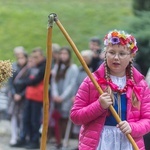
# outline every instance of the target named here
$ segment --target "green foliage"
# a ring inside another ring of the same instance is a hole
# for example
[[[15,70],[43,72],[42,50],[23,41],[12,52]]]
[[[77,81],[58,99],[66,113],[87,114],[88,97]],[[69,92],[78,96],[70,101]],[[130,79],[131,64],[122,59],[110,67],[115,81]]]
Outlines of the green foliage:
[[[49,14],[55,12],[58,16],[58,18],[76,45],[79,50],[88,49],[88,42],[91,37],[96,36],[103,38],[106,33],[110,30],[115,29],[124,29],[127,25],[128,19],[132,14],[131,4],[131,0],[128,1],[124,0],[119,0],[115,2],[110,0],[103,0],[99,1],[95,0],[90,1],[88,0],[78,0],[74,1],[66,0],[52,0],[54,1],[46,0],[0,0],[0,15],[1,13],[0,22],[0,59],[14,59],[12,50],[16,46],[21,45],[25,47],[28,52],[31,52],[32,48],[39,46],[46,50],[47,27],[48,17]],[[68,43],[58,28],[56,24],[54,24],[53,31],[53,43],[59,43],[61,46],[68,45]],[[78,64],[77,58],[73,54],[74,59]]]
[[[150,11],[150,0],[133,0],[133,10],[136,15],[139,15],[137,14],[141,11]]]
[[[137,40],[137,43],[139,50],[136,60],[140,66],[142,70],[142,72],[145,76],[147,72],[147,70],[150,66],[150,56],[149,58],[150,54],[150,29],[149,31],[150,27],[150,12],[142,12],[138,14],[140,15],[139,16],[134,18],[129,24],[130,24],[129,27],[131,27],[127,30],[129,30],[129,32],[133,33]]]

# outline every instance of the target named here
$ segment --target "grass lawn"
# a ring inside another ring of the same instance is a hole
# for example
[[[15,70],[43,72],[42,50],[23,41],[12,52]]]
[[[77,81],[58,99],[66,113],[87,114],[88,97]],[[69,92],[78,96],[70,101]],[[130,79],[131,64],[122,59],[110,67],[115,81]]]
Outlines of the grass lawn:
[[[0,0],[0,47],[0,59],[9,59],[14,60],[13,53],[13,48],[16,46],[21,45],[25,47],[28,52],[31,52],[33,47],[41,46],[46,52],[46,46],[48,15],[51,13],[56,13],[59,20],[67,31],[79,50],[88,49],[88,42],[91,37],[96,36],[103,38],[108,31],[112,29],[126,29],[128,25],[128,21],[132,19],[133,16],[132,11],[132,0],[119,0],[115,1],[109,0],[81,0],[83,1],[78,0],[74,1],[68,0],[25,0]],[[56,24],[54,24],[53,31],[53,43],[59,43],[61,46],[68,45],[68,43],[58,28]],[[79,63],[78,62],[74,54],[75,62]]]

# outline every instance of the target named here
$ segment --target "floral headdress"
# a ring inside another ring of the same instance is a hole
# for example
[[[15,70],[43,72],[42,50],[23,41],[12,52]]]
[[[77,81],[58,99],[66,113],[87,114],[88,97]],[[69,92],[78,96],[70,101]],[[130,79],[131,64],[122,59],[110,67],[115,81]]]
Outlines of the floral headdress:
[[[131,51],[131,53],[136,53],[136,52],[138,49],[136,40],[133,36],[128,34],[123,31],[119,31],[116,30],[112,31],[111,31],[105,36],[104,41],[104,46],[108,46],[110,44],[114,45],[116,44],[120,44],[124,46],[126,45]]]

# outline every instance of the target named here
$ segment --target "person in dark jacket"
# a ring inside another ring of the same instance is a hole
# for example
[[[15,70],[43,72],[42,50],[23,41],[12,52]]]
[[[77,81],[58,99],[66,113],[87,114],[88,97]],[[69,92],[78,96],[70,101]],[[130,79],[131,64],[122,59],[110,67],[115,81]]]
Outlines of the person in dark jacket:
[[[100,60],[102,59],[98,56],[100,55],[102,50],[101,49],[101,42],[99,38],[97,37],[92,37],[89,42],[89,48],[93,53],[92,62],[91,60],[91,65],[93,72],[97,70],[99,66],[103,61],[104,60]]]
[[[16,147],[25,147],[26,149],[39,148],[40,148],[40,142],[39,144],[40,136],[39,129],[41,124],[41,120],[43,101],[43,80],[45,71],[45,67],[46,61],[43,53],[41,48],[35,48],[32,52],[31,56],[32,60],[35,65],[35,67],[32,67],[30,70],[30,74],[28,78],[22,82],[18,83],[24,85],[25,88],[26,86],[26,94],[25,92],[26,99],[24,111],[23,120],[23,131],[21,132],[20,139],[16,145]],[[26,138],[28,135],[29,139],[27,142]]]
[[[25,99],[25,89],[20,86],[16,85],[15,82],[15,81],[20,80],[24,80],[27,76],[28,75],[27,68],[28,55],[25,53],[21,53],[19,54],[18,55],[16,65],[16,69],[13,73],[13,75],[9,80],[9,96],[10,100],[9,105],[7,111],[8,115],[9,114],[11,122],[11,135],[10,146],[14,146],[16,143],[18,139],[18,134],[21,129],[22,131],[22,118],[23,112],[22,110],[24,105]]]

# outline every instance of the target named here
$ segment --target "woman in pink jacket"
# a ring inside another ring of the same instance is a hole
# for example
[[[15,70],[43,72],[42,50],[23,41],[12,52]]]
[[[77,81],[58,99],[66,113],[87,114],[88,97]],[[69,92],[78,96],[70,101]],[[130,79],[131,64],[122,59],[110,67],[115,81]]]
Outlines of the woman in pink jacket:
[[[136,44],[136,40],[133,36],[128,34],[123,31],[114,30],[109,32],[104,38],[105,54],[105,59],[103,64],[92,74],[97,81],[104,92],[103,94],[99,95],[99,93],[96,89],[89,77],[84,80],[78,90],[75,101],[71,110],[71,114],[70,115],[71,119],[75,124],[82,125],[80,130],[79,141],[79,150],[133,150],[132,146],[126,137],[126,134],[131,134],[136,143],[140,150],[145,150],[143,136],[150,131],[150,90],[147,84],[144,79],[143,75],[138,72],[132,65],[134,57],[138,49]],[[118,124],[111,113],[108,109],[110,105],[114,105],[113,106],[120,117],[122,121]]]

